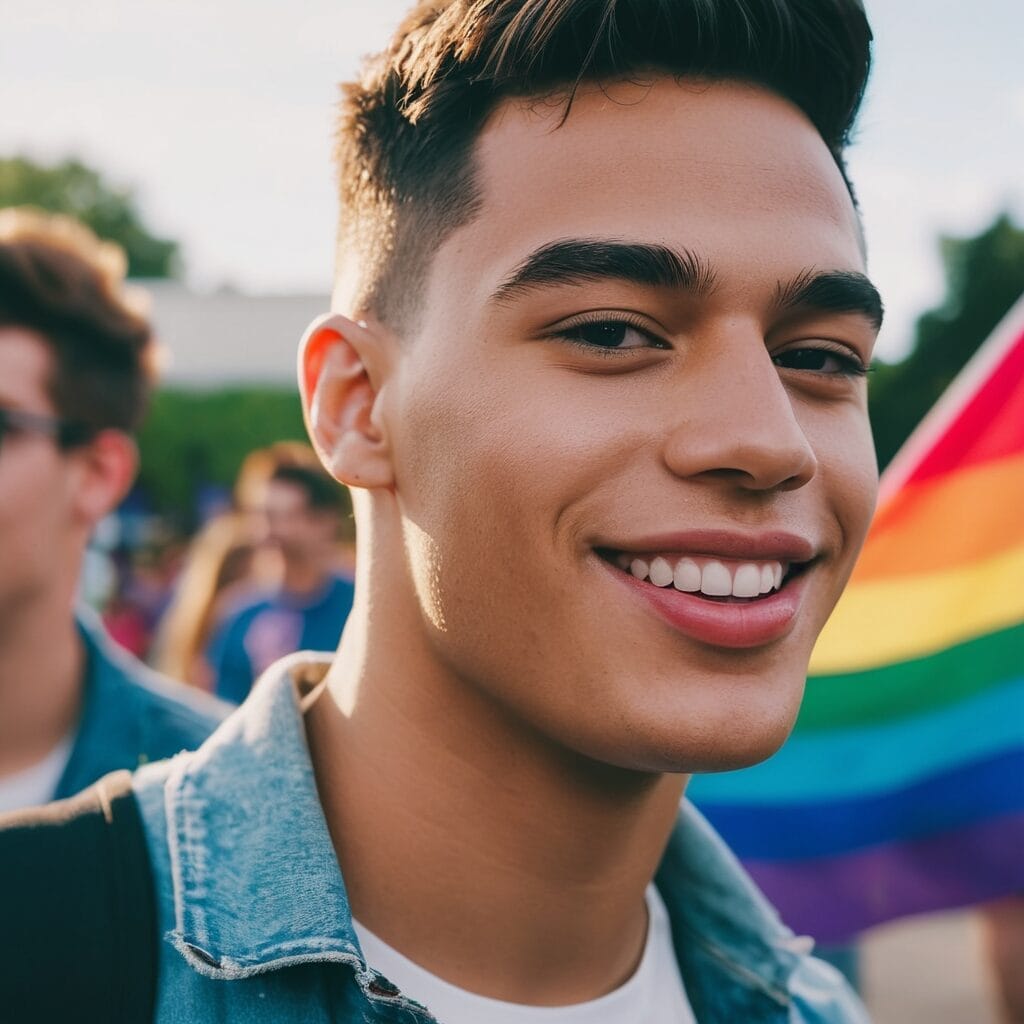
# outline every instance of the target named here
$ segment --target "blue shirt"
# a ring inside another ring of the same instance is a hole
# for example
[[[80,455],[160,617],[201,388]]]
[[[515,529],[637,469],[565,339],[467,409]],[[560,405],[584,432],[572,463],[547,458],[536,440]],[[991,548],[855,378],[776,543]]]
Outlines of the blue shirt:
[[[354,583],[340,576],[331,576],[320,590],[311,595],[296,595],[283,590],[252,599],[227,617],[218,630],[210,648],[209,658],[216,680],[215,689],[218,696],[233,703],[241,703],[248,694],[254,680],[277,659],[301,650],[334,650],[338,645],[343,627],[352,607],[354,592]]]
[[[331,1022],[428,1022],[431,1016],[366,962],[353,927],[345,886],[318,796],[298,699],[324,676],[330,658],[303,654],[286,660],[263,677],[248,700],[199,751],[139,770],[134,781],[153,866],[161,934],[156,1024],[327,1024]],[[694,808],[685,802],[655,880],[667,909],[686,990],[700,1024],[867,1024],[865,1011],[835,970],[809,956],[810,942],[786,929],[719,838]]]
[[[83,610],[75,617],[85,652],[82,710],[70,757],[56,790],[55,800],[74,795],[111,771],[137,768],[142,764],[167,758],[181,751],[199,747],[231,709],[205,693],[158,675],[111,642],[94,616]]]

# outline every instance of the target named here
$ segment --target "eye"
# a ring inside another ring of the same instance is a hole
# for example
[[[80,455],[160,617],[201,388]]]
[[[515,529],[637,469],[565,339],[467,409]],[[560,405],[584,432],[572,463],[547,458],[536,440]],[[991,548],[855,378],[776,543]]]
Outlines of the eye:
[[[828,347],[806,347],[790,349],[776,354],[773,358],[773,362],[780,367],[825,375],[858,377],[865,375],[869,370],[860,359],[851,351],[847,349],[839,350]]]
[[[603,350],[618,350],[651,348],[668,349],[669,345],[649,332],[626,320],[608,319],[608,318],[567,325],[558,330],[554,336],[568,340],[585,347]]]

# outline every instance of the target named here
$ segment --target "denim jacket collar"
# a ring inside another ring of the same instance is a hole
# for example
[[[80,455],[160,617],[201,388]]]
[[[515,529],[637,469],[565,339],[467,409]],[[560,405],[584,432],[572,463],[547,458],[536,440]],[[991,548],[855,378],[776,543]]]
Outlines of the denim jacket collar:
[[[175,909],[175,944],[197,970],[214,977],[237,978],[312,959],[361,959],[342,878],[318,795],[298,699],[327,671],[328,660],[311,664],[307,653],[281,661],[257,683],[242,709],[231,716],[198,752],[173,764],[165,789]]]
[[[72,796],[107,773],[121,769],[134,769],[147,761],[166,758],[182,749],[195,748],[208,736],[231,709],[211,696],[160,676],[117,646],[106,633],[98,617],[89,608],[79,607],[74,616],[83,651],[82,706],[71,755],[55,792],[56,800]]]
[[[142,726],[133,706],[129,677],[120,657],[95,617],[88,610],[80,609],[76,611],[76,625],[83,648],[82,710],[71,755],[54,796],[59,799],[73,795],[106,773],[125,767],[135,768],[136,753],[141,747],[140,734]]]
[[[260,680],[242,709],[228,719],[199,751],[172,763],[165,789],[175,920],[171,941],[194,969],[211,978],[234,979],[310,961],[342,961],[351,964],[361,985],[377,997],[399,994],[366,966],[352,924],[347,895],[318,796],[299,702],[324,676],[330,661],[305,652],[279,663]],[[685,802],[656,878],[670,917],[682,973],[700,1020],[728,1020],[719,1013],[700,1015],[701,1004],[721,1007],[723,987],[735,992],[731,1004],[746,1015],[730,1019],[786,1020],[789,977],[803,948],[782,924],[721,841],[694,808]]]

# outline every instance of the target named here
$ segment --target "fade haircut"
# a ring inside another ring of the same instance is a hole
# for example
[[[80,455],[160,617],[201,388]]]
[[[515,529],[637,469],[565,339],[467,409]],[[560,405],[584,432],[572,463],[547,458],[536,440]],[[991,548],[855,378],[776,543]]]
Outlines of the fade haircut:
[[[367,60],[357,81],[342,85],[336,147],[340,202],[336,275],[349,313],[373,312],[384,322],[402,331],[420,295],[432,254],[450,233],[473,218],[481,202],[474,178],[473,146],[489,114],[507,98],[563,98],[566,117],[579,84],[620,79],[648,80],[656,73],[705,80],[737,80],[765,86],[802,110],[825,141],[849,187],[843,156],[863,95],[869,70],[871,33],[861,0],[422,0],[406,17],[386,51]]]
[[[54,369],[48,384],[48,392],[58,416],[78,428],[74,436],[83,441],[106,427],[133,432],[143,419],[153,379],[154,347],[149,323],[136,307],[138,302],[124,289],[126,258],[119,245],[99,240],[88,228],[67,216],[48,214],[30,207],[0,208],[0,327],[19,327],[37,334],[52,352]]]

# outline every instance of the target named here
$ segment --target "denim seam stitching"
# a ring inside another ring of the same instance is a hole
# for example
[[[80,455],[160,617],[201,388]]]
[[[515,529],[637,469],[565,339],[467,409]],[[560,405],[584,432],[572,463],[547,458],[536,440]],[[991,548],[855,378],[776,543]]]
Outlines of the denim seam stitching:
[[[740,963],[720,947],[701,934],[687,928],[693,943],[710,956],[732,975],[738,979],[753,986],[768,996],[783,1008],[788,1008],[792,1002],[790,993],[767,980],[756,971]]]

